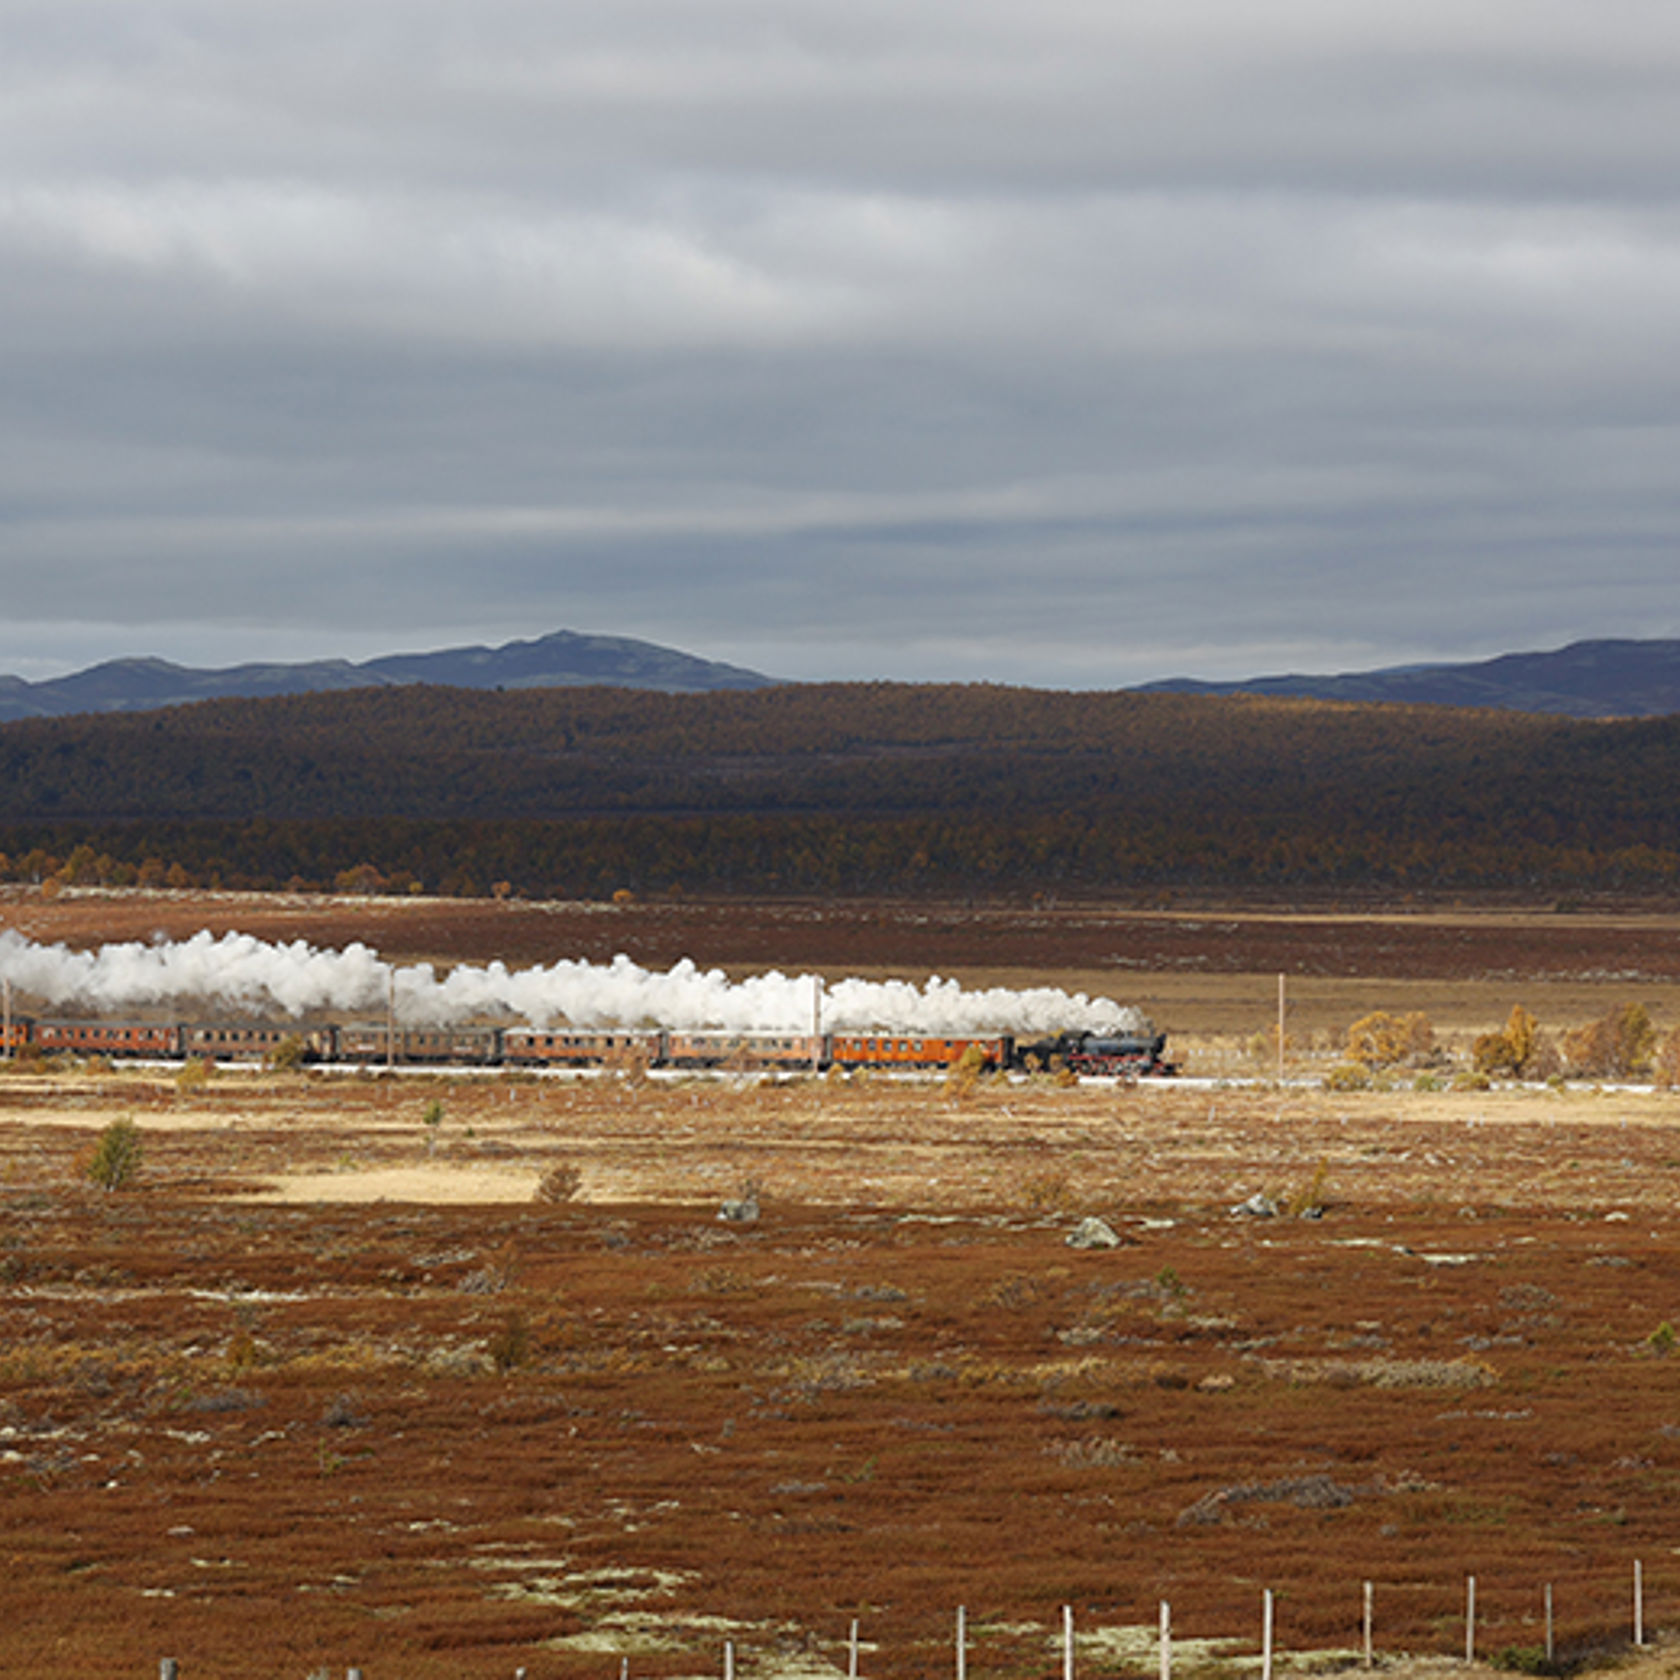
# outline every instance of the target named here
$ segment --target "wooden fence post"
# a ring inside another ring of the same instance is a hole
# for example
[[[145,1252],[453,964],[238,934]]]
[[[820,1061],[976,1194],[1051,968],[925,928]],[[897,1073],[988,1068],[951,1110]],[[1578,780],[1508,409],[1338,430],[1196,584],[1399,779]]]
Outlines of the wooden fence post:
[[[1366,1581],[1363,1585],[1363,1629],[1364,1663],[1367,1669],[1374,1667],[1373,1618],[1373,1603],[1374,1591],[1372,1582]]]
[[[1472,1575],[1467,1577],[1466,1592],[1466,1631],[1465,1660],[1467,1664],[1474,1663],[1476,1598],[1476,1578]]]
[[[1262,1680],[1272,1680],[1273,1668],[1274,1597],[1270,1588],[1263,1591],[1262,1640],[1262,1663],[1261,1668]]]
[[[1159,1640],[1160,1652],[1160,1680],[1171,1680],[1172,1661],[1171,1646],[1171,1622],[1170,1603],[1163,1599],[1160,1604]]]

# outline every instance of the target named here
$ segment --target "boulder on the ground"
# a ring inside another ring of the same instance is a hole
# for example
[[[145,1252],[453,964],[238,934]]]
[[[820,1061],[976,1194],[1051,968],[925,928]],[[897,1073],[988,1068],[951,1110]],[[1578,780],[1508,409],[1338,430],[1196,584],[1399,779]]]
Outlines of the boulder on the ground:
[[[1093,1216],[1083,1218],[1066,1239],[1068,1246],[1081,1249],[1114,1248],[1121,1245],[1121,1238],[1103,1219]]]

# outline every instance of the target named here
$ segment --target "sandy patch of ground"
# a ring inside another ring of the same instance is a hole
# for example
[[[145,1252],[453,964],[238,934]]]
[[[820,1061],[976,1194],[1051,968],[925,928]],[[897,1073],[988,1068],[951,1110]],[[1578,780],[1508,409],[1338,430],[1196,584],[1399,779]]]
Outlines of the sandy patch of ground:
[[[256,1193],[249,1199],[290,1203],[366,1203],[386,1201],[449,1205],[514,1204],[531,1202],[540,1175],[497,1168],[421,1165],[410,1167],[304,1173],[284,1176]]]

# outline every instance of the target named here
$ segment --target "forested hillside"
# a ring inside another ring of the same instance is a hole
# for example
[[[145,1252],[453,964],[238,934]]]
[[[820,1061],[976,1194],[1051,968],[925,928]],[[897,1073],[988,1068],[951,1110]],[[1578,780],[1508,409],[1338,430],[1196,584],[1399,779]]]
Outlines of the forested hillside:
[[[1680,878],[1680,718],[1596,724],[1512,713],[1129,693],[1071,694],[992,687],[870,684],[785,687],[697,696],[582,689],[498,694],[421,687],[215,703],[139,715],[37,720],[0,728],[0,845],[12,876],[70,875],[267,885],[329,885],[348,870],[370,885],[569,894],[617,889],[880,891],[1106,889],[1147,884],[1537,885],[1651,889]]]

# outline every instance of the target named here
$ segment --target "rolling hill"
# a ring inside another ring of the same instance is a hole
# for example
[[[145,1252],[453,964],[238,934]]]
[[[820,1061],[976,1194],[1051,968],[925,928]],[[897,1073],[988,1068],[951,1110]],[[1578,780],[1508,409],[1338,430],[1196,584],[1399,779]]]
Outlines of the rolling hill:
[[[485,690],[603,685],[681,693],[762,687],[776,681],[758,673],[629,638],[588,635],[562,630],[531,641],[514,641],[498,647],[466,646],[425,653],[391,655],[361,663],[333,660],[299,663],[260,663],[217,669],[189,668],[158,659],[132,658],[110,661],[66,677],[31,684],[14,676],[0,677],[0,721],[90,713],[142,711],[213,699],[270,697],[427,683]]]
[[[1408,666],[1336,675],[1285,675],[1216,683],[1178,677],[1141,686],[1136,692],[1263,696],[1491,708],[1586,718],[1643,717],[1680,713],[1680,640],[1623,640],[1584,640],[1551,652],[1507,654],[1481,662]]]

